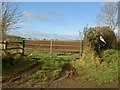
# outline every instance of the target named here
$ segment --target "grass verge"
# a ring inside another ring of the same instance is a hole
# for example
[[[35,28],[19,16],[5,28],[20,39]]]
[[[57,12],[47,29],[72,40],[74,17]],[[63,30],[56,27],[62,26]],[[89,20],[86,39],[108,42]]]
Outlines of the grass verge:
[[[112,87],[118,87],[118,62],[120,57],[117,55],[120,54],[120,51],[109,49],[111,50],[106,50],[102,52],[101,53],[100,55],[102,62],[101,64],[93,64],[89,62],[87,62],[89,63],[85,62],[84,66],[79,59],[75,62],[75,66],[77,69],[80,75],[79,81],[80,80],[82,82],[91,82],[91,86],[93,82],[94,83],[96,87],[104,87],[102,88],[109,87],[107,88]],[[84,58],[86,58],[86,62],[87,61],[90,61],[91,58],[93,58],[86,55]]]

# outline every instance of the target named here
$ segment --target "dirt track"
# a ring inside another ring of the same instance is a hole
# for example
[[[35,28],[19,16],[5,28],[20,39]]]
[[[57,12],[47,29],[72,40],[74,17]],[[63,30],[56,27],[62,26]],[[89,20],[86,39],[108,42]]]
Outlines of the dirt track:
[[[4,81],[2,84],[3,87],[12,87],[10,88],[14,87],[12,88],[17,87],[24,87],[24,83],[26,83],[28,79],[28,76],[32,75],[34,73],[39,69],[41,68],[41,63],[39,62],[37,63],[31,68],[27,71],[22,73],[18,72],[15,71],[11,73],[9,72],[8,78],[9,76],[8,80],[10,81]]]
[[[61,72],[59,77],[57,78],[55,82],[51,81],[53,82],[49,82],[45,84],[37,83],[32,86],[32,87],[37,88],[93,88],[110,87],[112,88],[117,87],[115,83],[114,85],[114,82],[110,83],[107,83],[103,85],[99,85],[95,83],[97,82],[93,81],[82,81],[81,82],[80,77],[84,77],[85,73],[81,72],[82,73],[78,73],[77,74],[76,69],[75,69],[70,65],[68,65],[64,67],[62,72]],[[41,68],[41,63],[36,63],[33,68],[31,68],[27,71],[23,73],[18,73],[20,72],[14,73],[10,73],[11,79],[8,80],[10,81],[5,81],[4,80],[3,85],[4,89],[5,87],[9,88],[7,87],[14,88],[27,88],[28,86],[27,87],[26,83],[28,80],[28,76],[32,75],[35,72],[40,68]],[[73,71],[67,76],[66,72],[68,71],[68,72]],[[64,79],[61,79],[62,78]],[[59,80],[60,79],[62,80]]]

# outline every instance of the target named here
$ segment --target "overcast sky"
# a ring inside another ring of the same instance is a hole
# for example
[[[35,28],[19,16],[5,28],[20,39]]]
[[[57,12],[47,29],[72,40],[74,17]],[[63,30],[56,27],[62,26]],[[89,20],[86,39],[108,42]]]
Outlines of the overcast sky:
[[[59,3],[49,2],[50,3],[46,2],[45,3],[39,2],[19,2],[19,9],[24,15],[24,19],[26,20],[22,23],[23,25],[23,27],[17,30],[13,30],[8,33],[15,35],[24,36],[32,38],[36,38],[36,34],[37,35],[37,39],[41,34],[53,35],[52,39],[53,38],[57,37],[57,35],[61,35],[65,37],[65,35],[68,36],[72,35],[71,39],[75,39],[80,37],[77,36],[79,35],[78,32],[80,30],[82,31],[84,27],[88,24],[89,27],[93,27],[97,26],[96,21],[96,16],[100,10],[101,7],[103,3],[101,2],[65,2],[57,2]],[[45,35],[43,35],[43,38],[46,38]]]

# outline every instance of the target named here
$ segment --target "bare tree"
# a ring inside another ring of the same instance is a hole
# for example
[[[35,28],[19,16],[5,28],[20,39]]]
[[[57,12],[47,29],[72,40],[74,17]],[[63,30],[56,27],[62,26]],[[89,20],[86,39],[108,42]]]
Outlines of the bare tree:
[[[104,25],[107,25],[110,26],[114,31],[118,25],[119,20],[118,15],[118,3],[116,2],[105,2],[101,9],[102,10],[98,13],[97,18],[97,23]]]
[[[21,17],[22,19],[22,14],[23,13],[19,12],[18,8],[18,4],[17,3],[7,2],[2,2],[1,7],[1,11],[0,9],[1,14],[0,21],[0,32],[2,32],[2,34],[3,38],[1,39],[5,39],[6,33],[8,31],[12,29],[17,29],[15,28],[21,27],[20,24],[22,22]]]

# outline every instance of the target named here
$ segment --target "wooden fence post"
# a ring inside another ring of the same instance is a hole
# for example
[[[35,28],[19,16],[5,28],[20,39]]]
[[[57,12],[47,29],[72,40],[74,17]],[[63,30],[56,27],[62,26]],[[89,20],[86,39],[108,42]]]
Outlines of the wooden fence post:
[[[83,47],[83,41],[81,39],[80,46],[80,59],[82,57]]]
[[[23,40],[22,43],[22,54],[24,57],[24,52],[25,44],[25,40]]]
[[[52,53],[52,43],[53,43],[51,39],[50,44],[50,56]]]
[[[5,41],[4,42],[5,47],[4,45],[5,53],[6,55],[7,53],[7,51],[8,43],[9,42]]]

